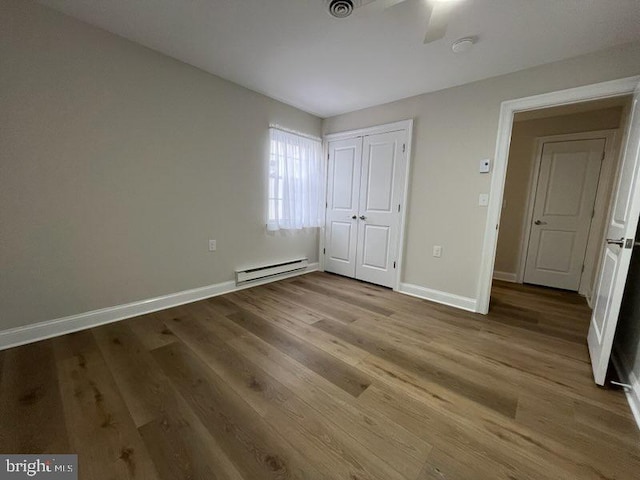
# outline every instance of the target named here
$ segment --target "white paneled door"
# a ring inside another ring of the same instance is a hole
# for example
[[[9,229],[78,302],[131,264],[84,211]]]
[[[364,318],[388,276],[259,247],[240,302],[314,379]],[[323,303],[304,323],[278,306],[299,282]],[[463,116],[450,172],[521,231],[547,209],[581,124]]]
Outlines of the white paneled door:
[[[529,283],[577,291],[580,284],[602,162],[604,157],[605,139],[547,142],[543,147],[536,190],[530,236],[525,267],[524,282]]]
[[[329,143],[329,159],[327,193],[327,205],[325,229],[325,270],[350,277],[355,277],[356,267],[356,245],[358,237],[359,208],[362,154],[362,137],[337,141]]]
[[[604,384],[608,367],[624,289],[628,273],[640,212],[640,84],[636,89],[633,97],[628,134],[618,174],[614,196],[595,295],[595,303],[588,335],[588,343],[595,382],[600,385]]]
[[[329,143],[329,156],[325,253],[325,270],[388,287],[395,286],[401,223],[401,214],[406,171],[406,131],[401,130],[336,141]]]

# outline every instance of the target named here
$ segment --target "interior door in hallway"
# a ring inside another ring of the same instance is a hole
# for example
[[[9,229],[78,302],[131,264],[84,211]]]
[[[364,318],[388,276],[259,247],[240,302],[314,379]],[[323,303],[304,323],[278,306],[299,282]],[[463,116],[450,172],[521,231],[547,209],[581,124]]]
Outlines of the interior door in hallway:
[[[579,289],[598,185],[602,161],[604,157],[605,139],[581,140],[545,143],[543,147],[535,196],[532,223],[525,267],[524,282],[575,291]]]

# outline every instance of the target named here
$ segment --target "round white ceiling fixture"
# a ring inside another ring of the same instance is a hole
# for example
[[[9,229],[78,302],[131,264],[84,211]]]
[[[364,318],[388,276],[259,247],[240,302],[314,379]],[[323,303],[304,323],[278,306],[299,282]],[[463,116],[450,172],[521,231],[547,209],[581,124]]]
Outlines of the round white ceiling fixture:
[[[468,51],[472,48],[476,41],[476,39],[472,37],[466,37],[459,39],[454,42],[451,47],[454,53],[463,53]]]

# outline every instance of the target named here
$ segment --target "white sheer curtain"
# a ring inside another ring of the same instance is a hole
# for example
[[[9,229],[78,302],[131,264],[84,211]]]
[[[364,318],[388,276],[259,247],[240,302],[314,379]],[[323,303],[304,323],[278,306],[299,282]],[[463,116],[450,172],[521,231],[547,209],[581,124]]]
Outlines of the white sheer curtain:
[[[321,208],[322,150],[320,140],[314,139],[288,132],[275,128],[270,128],[270,146],[268,215],[267,228],[272,231],[282,229],[286,230],[308,228],[321,226]]]

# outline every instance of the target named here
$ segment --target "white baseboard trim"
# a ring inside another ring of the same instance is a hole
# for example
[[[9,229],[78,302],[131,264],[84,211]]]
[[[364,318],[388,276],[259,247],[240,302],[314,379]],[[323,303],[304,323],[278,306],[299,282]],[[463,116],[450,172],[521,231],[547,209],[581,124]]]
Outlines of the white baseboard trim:
[[[0,350],[38,341],[78,331],[161,310],[252,287],[312,272],[318,270],[318,263],[310,263],[306,269],[284,274],[237,286],[234,281],[229,281],[121,305],[101,309],[5,330],[0,332]]]
[[[476,299],[461,296],[437,290],[427,288],[412,284],[405,283],[401,283],[398,291],[401,293],[419,298],[454,307],[462,309],[467,311],[476,312]]]
[[[631,389],[625,389],[625,394],[638,428],[640,429],[640,379],[635,375],[633,371],[629,371],[615,352],[612,354],[612,361],[615,368],[621,381],[622,382],[631,385]]]
[[[514,273],[505,272],[497,271],[494,270],[493,275],[493,279],[509,282],[513,283],[517,283],[517,275]]]

